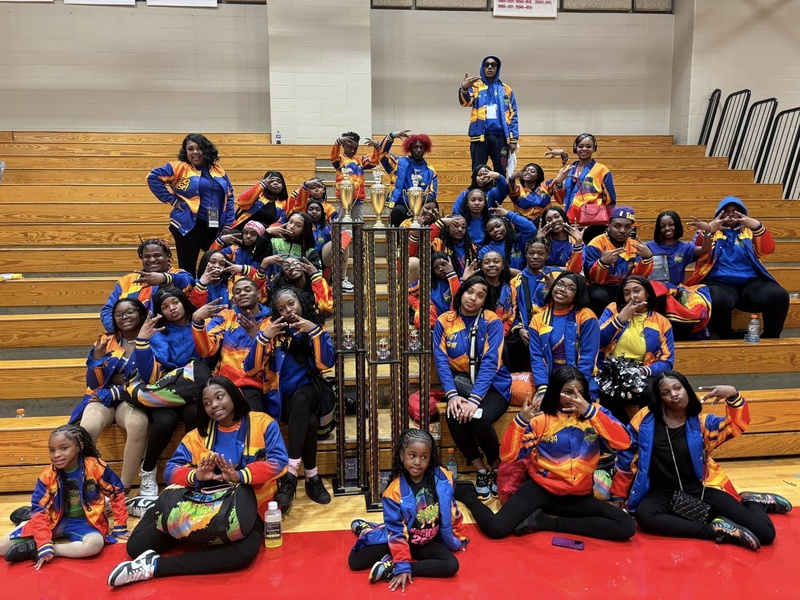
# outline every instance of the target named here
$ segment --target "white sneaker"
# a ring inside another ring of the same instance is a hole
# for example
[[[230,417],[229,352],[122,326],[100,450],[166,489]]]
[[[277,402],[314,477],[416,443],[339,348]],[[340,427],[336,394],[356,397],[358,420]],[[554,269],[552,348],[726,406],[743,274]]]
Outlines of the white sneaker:
[[[352,293],[354,290],[354,286],[349,280],[347,277],[344,277],[341,283],[343,292]]]
[[[159,493],[158,486],[156,479],[156,470],[146,471],[142,469],[140,472],[139,496],[157,497]]]
[[[147,550],[131,561],[124,561],[112,570],[107,579],[107,584],[112,587],[118,587],[130,583],[152,579],[155,573],[156,561],[161,556],[153,550]]]
[[[156,499],[155,497],[136,496],[126,500],[126,506],[129,516],[134,517],[141,518],[148,509],[155,505]]]

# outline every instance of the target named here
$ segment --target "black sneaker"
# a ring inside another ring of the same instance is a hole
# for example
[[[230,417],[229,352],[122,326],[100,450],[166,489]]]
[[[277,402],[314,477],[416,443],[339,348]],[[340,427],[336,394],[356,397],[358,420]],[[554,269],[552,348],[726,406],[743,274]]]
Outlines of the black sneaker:
[[[465,504],[469,500],[477,497],[475,486],[470,481],[462,480],[457,480],[455,483],[455,488],[454,495],[455,499]]]
[[[282,479],[277,493],[274,498],[281,510],[285,512],[289,509],[295,496],[297,484],[297,476],[288,472]]]
[[[10,519],[13,524],[18,525],[23,522],[30,520],[32,510],[30,505],[22,506],[14,510],[10,515]]]
[[[756,550],[760,549],[761,545],[759,541],[751,531],[723,517],[720,517],[713,520],[710,524],[716,535],[716,543],[732,543],[752,550]]]
[[[351,531],[359,538],[364,532],[373,530],[377,527],[377,523],[367,521],[366,519],[356,518],[351,523]]]
[[[12,545],[7,551],[5,555],[5,560],[10,563],[19,562],[27,560],[36,560],[37,554],[37,546],[35,540],[31,539],[27,539],[23,541]]]
[[[497,481],[498,471],[495,469],[490,472],[491,479],[490,490],[491,495],[493,498],[497,498],[498,494]]]
[[[542,513],[542,509],[537,509],[527,518],[523,521],[515,528],[514,533],[517,536],[522,536],[541,530],[537,522],[537,517]]]
[[[477,474],[475,487],[478,498],[482,500],[488,500],[491,496],[491,487],[492,481],[491,474],[487,472],[483,472],[478,471]]]
[[[752,503],[761,505],[765,512],[772,514],[786,514],[792,510],[792,505],[787,499],[779,495],[770,493],[750,492],[745,491],[739,494],[742,504]]]
[[[313,501],[320,504],[329,504],[331,501],[331,496],[325,487],[321,478],[318,474],[306,480],[305,487],[306,495]]]
[[[391,554],[386,554],[382,559],[374,564],[369,573],[369,581],[373,583],[381,581],[387,581],[391,580],[394,574],[394,565]]]

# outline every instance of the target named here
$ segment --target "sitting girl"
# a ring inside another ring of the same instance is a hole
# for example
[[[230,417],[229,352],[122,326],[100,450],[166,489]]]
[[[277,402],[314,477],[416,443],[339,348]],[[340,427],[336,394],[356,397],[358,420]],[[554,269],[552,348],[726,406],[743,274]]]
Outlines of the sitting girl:
[[[494,312],[500,317],[503,323],[504,337],[508,336],[517,314],[517,291],[510,285],[511,273],[507,263],[502,255],[496,251],[488,251],[480,261],[472,264],[465,271],[463,279],[465,280],[477,274],[482,276],[489,285],[489,293]]]
[[[460,215],[438,220],[432,228],[431,236],[432,240],[431,250],[436,251],[444,251],[450,258],[456,273],[461,277],[467,265],[477,259],[477,251],[468,231],[466,219]]]
[[[435,325],[439,315],[452,310],[452,301],[461,283],[449,257],[445,252],[432,252],[431,257],[432,266],[431,273],[432,277],[431,288],[430,319],[431,330]],[[419,282],[414,282],[409,288],[409,304],[414,310],[414,326],[419,329],[420,323]]]
[[[270,281],[270,289],[275,290],[289,286],[302,290],[313,297],[323,321],[333,314],[333,301],[330,286],[316,267],[306,259],[299,259],[292,257],[288,257],[281,263],[281,271]]]
[[[481,164],[473,169],[470,185],[468,189],[460,193],[455,202],[452,210],[453,214],[458,214],[462,213],[462,207],[467,201],[469,194],[474,190],[478,189],[484,192],[488,207],[500,206],[508,195],[509,190],[508,183],[505,177],[499,173],[491,170],[487,164]]]
[[[549,240],[549,252],[545,261],[545,265],[560,267],[580,274],[583,268],[584,236],[586,229],[568,223],[566,214],[560,206],[553,205],[547,208],[542,214],[541,225],[538,235]]]
[[[508,195],[514,207],[515,212],[532,221],[538,218],[551,203],[553,190],[551,181],[545,182],[545,177],[542,167],[535,163],[530,163],[525,165],[521,171],[514,171],[509,178],[509,191]]]
[[[124,539],[128,538],[127,523],[128,517],[122,483],[108,465],[102,460],[90,435],[81,426],[68,424],[57,428],[50,436],[48,446],[52,463],[39,476],[31,501],[32,507],[30,520],[20,524],[13,532],[0,539],[0,551],[8,562],[35,561],[36,571],[56,557],[81,558],[97,555],[106,543],[116,543],[116,538]],[[110,526],[105,510],[105,498],[110,500],[115,522],[109,538]],[[53,545],[53,538],[67,538],[70,543]]]
[[[449,577],[456,574],[460,565],[453,552],[466,549],[468,540],[462,527],[462,516],[455,501],[452,474],[441,466],[436,443],[429,432],[418,429],[407,429],[400,435],[393,460],[389,484],[383,494],[384,525],[357,519],[352,522],[351,529],[359,537],[348,558],[349,567],[355,571],[371,568],[369,578],[371,582],[390,581],[389,589],[393,591],[399,587],[403,592],[407,583],[413,583],[412,577]]]
[[[467,229],[472,240],[476,247],[480,249],[483,245],[489,241],[486,237],[486,227],[490,219],[489,206],[487,199],[486,193],[480,189],[474,189],[469,191],[464,202],[461,206],[459,212],[454,212],[454,215],[460,215],[467,221]]]
[[[236,213],[233,228],[240,231],[248,222],[255,221],[260,223],[265,227],[269,227],[276,223],[285,221],[284,207],[288,197],[288,193],[283,175],[278,171],[267,171],[259,182],[238,196],[236,203]]]
[[[337,216],[335,210],[332,217],[328,215],[325,207],[330,205],[323,204],[321,200],[311,199],[306,206],[306,212],[312,223],[315,241],[315,249],[321,260],[324,275],[329,281],[331,272],[326,272],[332,267],[334,255],[332,239],[332,222]],[[341,239],[342,247],[338,252],[342,266],[342,271],[346,275],[352,236],[351,232],[343,228],[341,232]],[[345,275],[342,280],[342,290],[347,293],[354,291],[353,285]]]
[[[266,236],[270,241],[271,255],[285,255],[308,259],[320,270],[322,267],[320,258],[315,249],[316,243],[313,224],[306,213],[294,213],[284,225],[278,225],[267,229]],[[278,273],[278,267],[273,264],[268,272],[270,278]]]
[[[486,224],[485,237],[485,243],[479,252],[479,258],[483,257],[488,251],[493,250],[502,254],[515,276],[525,265],[524,248],[528,240],[536,235],[537,230],[533,223],[526,218],[500,207],[490,209],[493,215]]]

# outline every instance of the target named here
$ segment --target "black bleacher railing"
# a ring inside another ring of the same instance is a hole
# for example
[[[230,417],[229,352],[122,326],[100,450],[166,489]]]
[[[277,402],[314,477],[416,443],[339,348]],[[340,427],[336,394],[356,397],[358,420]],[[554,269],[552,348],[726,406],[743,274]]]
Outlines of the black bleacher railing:
[[[721,97],[721,89],[717,88],[712,93],[710,97],[699,139],[698,145],[707,146],[708,144]]]
[[[756,183],[781,183],[783,187],[783,198],[788,199],[800,199],[800,174],[798,170],[800,159],[800,107],[781,111],[774,120],[767,139],[762,159],[757,165],[755,179]]]
[[[730,161],[743,124],[751,93],[749,88],[732,93],[726,98],[714,138],[707,156],[718,157],[727,157]]]
[[[764,153],[770,129],[779,101],[775,98],[768,98],[752,104],[747,112],[747,116],[729,165],[730,169],[755,169],[760,162]]]

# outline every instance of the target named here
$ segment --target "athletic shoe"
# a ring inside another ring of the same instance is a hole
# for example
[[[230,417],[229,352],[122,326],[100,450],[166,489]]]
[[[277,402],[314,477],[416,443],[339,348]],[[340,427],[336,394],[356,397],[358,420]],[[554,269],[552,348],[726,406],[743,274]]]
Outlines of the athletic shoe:
[[[482,500],[486,500],[490,498],[491,494],[491,490],[490,489],[492,481],[491,475],[487,472],[483,472],[478,471],[476,479],[475,487],[478,498]]]
[[[306,495],[313,501],[320,504],[329,504],[331,501],[331,496],[325,487],[321,478],[319,474],[307,479],[305,483],[305,487]]]
[[[498,473],[497,469],[490,472],[491,479],[491,483],[490,488],[491,496],[496,499],[498,496],[497,479]]]
[[[381,581],[390,581],[394,574],[394,565],[391,554],[386,554],[382,559],[374,564],[369,573],[369,581],[373,583]]]
[[[23,522],[30,520],[31,516],[31,511],[32,509],[30,505],[26,505],[28,506],[23,506],[16,509],[10,514],[10,519],[13,524],[18,525]]]
[[[530,516],[523,521],[515,528],[514,533],[517,536],[521,536],[539,531],[540,528],[537,522],[537,517],[542,513],[542,509],[536,509]]]
[[[341,283],[342,291],[346,293],[353,293],[354,291],[354,287],[353,283],[349,281],[348,277],[344,277]]]
[[[358,518],[351,521],[351,531],[359,538],[364,532],[373,530],[377,525],[376,523],[368,521],[364,519]]]
[[[779,495],[770,493],[748,492],[742,492],[739,494],[742,503],[755,503],[761,505],[766,513],[785,514],[792,510],[792,505],[787,499]]]
[[[10,563],[19,562],[27,560],[36,560],[37,556],[37,546],[34,539],[26,539],[23,541],[12,545],[7,551],[5,555],[5,560]]]
[[[724,517],[720,517],[713,520],[710,524],[716,535],[716,543],[732,543],[753,550],[758,550],[761,546],[760,542],[752,532],[746,528],[740,526]]]
[[[469,499],[477,498],[475,487],[470,481],[462,480],[457,480],[455,483],[455,487],[454,496],[456,500],[466,504]]]
[[[126,505],[129,516],[141,518],[145,513],[148,510],[155,505],[156,498],[150,497],[136,496],[126,500]]]
[[[153,550],[147,550],[132,560],[123,562],[113,569],[109,575],[107,580],[107,584],[112,587],[119,587],[126,584],[135,582],[148,580],[154,577],[157,559],[161,557]]]
[[[158,486],[156,479],[156,470],[146,471],[142,469],[140,472],[140,481],[139,494],[140,496],[157,497],[159,493]]]
[[[297,484],[297,476],[287,472],[282,479],[279,489],[274,498],[281,510],[285,512],[289,509],[295,497]]]

